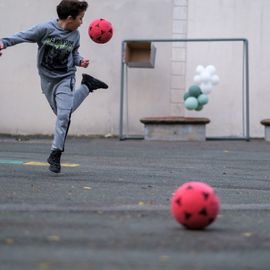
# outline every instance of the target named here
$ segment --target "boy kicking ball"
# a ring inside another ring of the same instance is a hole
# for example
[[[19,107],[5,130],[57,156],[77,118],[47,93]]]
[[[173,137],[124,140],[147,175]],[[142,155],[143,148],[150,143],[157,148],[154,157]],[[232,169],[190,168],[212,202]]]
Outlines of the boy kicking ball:
[[[60,173],[61,169],[60,161],[62,152],[64,152],[65,141],[69,130],[71,115],[80,105],[90,92],[101,88],[105,89],[108,88],[107,84],[86,74],[83,74],[81,84],[79,88],[75,90],[75,80],[76,66],[87,68],[89,64],[89,60],[81,57],[78,51],[80,44],[80,35],[78,29],[83,22],[83,18],[89,4],[85,1],[73,0],[62,0],[57,7],[58,18],[49,22],[36,25],[25,31],[0,39],[0,57],[2,54],[1,50],[14,45],[25,42],[37,43],[38,47],[38,55],[37,64],[41,82],[42,91],[56,116],[56,121],[53,142],[51,148],[51,152],[47,160],[50,165],[49,170],[55,173]]]

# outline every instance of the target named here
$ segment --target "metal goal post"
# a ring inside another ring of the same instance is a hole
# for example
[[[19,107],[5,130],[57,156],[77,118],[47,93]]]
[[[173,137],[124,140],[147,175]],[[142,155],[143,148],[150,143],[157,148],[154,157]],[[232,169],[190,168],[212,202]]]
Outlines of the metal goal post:
[[[247,38],[205,38],[203,39],[145,39],[123,40],[121,46],[121,72],[120,107],[119,130],[119,140],[134,139],[141,139],[144,137],[133,136],[129,134],[124,131],[125,126],[124,115],[125,111],[124,109],[126,106],[126,121],[128,121],[128,106],[126,97],[128,93],[127,84],[128,86],[128,66],[126,62],[125,55],[126,49],[128,43],[150,43],[148,44],[156,43],[181,42],[185,43],[214,42],[239,42],[243,44],[243,54],[242,77],[242,100],[243,106],[242,115],[243,137],[207,137],[207,139],[229,139],[250,140],[250,123],[249,96],[249,46]],[[144,68],[144,65],[139,67]]]

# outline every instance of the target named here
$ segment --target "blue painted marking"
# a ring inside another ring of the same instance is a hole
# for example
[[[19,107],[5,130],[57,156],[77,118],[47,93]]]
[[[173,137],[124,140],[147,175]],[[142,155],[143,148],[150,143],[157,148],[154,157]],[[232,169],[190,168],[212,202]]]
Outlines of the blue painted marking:
[[[0,164],[14,164],[19,165],[24,164],[24,162],[19,160],[1,160],[0,158]]]

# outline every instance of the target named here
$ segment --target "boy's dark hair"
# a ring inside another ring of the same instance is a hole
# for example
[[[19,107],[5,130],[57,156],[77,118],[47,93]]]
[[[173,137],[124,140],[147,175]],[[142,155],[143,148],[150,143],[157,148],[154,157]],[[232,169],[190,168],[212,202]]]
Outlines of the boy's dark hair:
[[[73,19],[75,19],[79,14],[87,9],[88,5],[89,4],[85,1],[73,0],[62,0],[57,7],[57,12],[59,19],[65,20],[68,16],[72,16]]]

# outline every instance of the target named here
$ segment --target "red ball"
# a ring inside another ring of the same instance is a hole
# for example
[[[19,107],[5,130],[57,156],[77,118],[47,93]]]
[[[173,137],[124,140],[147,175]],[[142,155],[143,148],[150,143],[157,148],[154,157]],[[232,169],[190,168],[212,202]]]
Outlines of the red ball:
[[[89,27],[88,28],[88,34],[91,39],[95,42],[98,43],[103,44],[109,41],[112,37],[113,33],[113,29],[112,25],[108,20],[100,18],[101,19],[96,19],[90,23]]]
[[[198,182],[186,182],[176,190],[171,199],[171,212],[174,218],[181,224],[188,229],[202,229],[206,227],[212,223],[216,218],[219,212],[220,205],[220,201],[213,188],[206,183]]]

